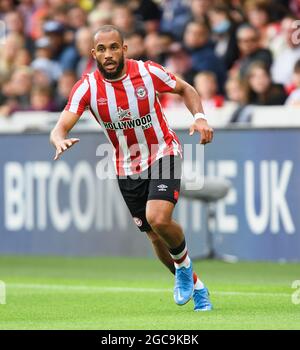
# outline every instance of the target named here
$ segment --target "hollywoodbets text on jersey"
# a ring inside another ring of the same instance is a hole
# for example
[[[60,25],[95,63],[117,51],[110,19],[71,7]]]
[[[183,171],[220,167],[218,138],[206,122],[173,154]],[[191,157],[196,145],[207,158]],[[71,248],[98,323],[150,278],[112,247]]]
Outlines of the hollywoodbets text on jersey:
[[[152,119],[150,114],[147,114],[147,115],[140,118],[136,118],[132,119],[124,120],[117,122],[104,122],[104,127],[107,129],[111,130],[126,129],[130,129],[141,126],[143,130],[144,129],[147,129],[151,127],[152,127]]]

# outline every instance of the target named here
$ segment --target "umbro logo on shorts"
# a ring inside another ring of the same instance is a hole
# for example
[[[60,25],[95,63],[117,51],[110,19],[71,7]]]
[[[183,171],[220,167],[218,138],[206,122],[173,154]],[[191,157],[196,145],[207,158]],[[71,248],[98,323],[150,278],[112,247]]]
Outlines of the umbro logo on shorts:
[[[158,187],[158,191],[166,191],[168,187],[167,185],[163,184],[156,186]]]

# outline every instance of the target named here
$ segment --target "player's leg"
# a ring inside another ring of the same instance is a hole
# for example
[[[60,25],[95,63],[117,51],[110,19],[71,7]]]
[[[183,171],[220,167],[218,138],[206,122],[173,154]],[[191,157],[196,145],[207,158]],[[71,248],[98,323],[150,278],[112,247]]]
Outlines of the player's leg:
[[[175,269],[174,262],[170,255],[168,247],[158,234],[153,231],[148,231],[147,235],[152,244],[154,250],[157,256],[162,263],[169,269],[171,273],[175,275]],[[194,292],[193,291],[194,311],[200,311],[211,310],[212,308],[211,301],[210,303],[208,292],[203,282],[199,278],[195,272],[193,272]]]
[[[187,302],[193,293],[193,284],[196,288],[193,296],[197,294],[197,289],[205,289],[203,284],[192,271],[192,263],[188,255],[184,234],[181,226],[172,219],[173,211],[177,201],[180,189],[181,171],[181,161],[180,157],[172,156],[171,157],[163,158],[153,166],[151,168],[151,177],[149,185],[149,191],[148,200],[146,206],[146,220],[151,227],[153,232],[159,236],[160,242],[153,234],[149,237],[154,243],[154,248],[161,261],[168,267],[170,271],[174,271],[170,266],[171,262],[167,255],[169,254],[174,265],[175,271],[175,281],[174,298],[176,303],[181,305]],[[161,241],[165,242],[164,246]]]
[[[156,254],[162,263],[175,275],[175,269],[173,261],[169,253],[169,251],[165,243],[158,234],[153,231],[146,218],[146,205],[148,198],[148,188],[149,182],[147,178],[147,180],[139,179],[133,180],[129,177],[125,178],[118,178],[118,184],[122,195],[135,223],[141,232],[146,232],[148,237],[152,244],[154,250]]]
[[[170,255],[168,248],[166,244],[151,228],[146,218],[146,204],[148,199],[149,189],[149,180],[138,179],[134,180],[129,177],[122,179],[118,178],[118,182],[120,189],[122,195],[133,217],[135,223],[141,231],[147,232],[150,239],[153,245],[154,250],[159,258],[169,269],[174,275],[175,269],[174,262]],[[194,273],[194,277],[195,289],[197,285],[197,277]],[[177,195],[174,200],[175,204],[177,200]],[[197,291],[196,288],[194,291],[194,297]]]
[[[151,167],[150,172],[149,191],[148,200],[146,206],[146,217],[148,222],[152,228],[166,243],[169,249],[176,249],[184,240],[184,235],[181,226],[176,223],[172,218],[173,211],[177,201],[180,189],[181,175],[181,158],[178,156],[165,156],[154,163]]]
[[[174,300],[179,305],[185,305],[192,297],[194,288],[192,263],[188,254],[184,235],[180,226],[172,219],[172,215],[174,207],[174,203],[166,200],[152,199],[147,201],[146,210],[146,218],[152,229],[156,233],[157,233],[167,246],[175,267],[175,277]]]
[[[169,249],[173,249],[178,247],[182,243],[185,238],[181,226],[172,219],[172,216],[175,205],[171,202],[167,200],[161,199],[151,199],[147,201],[146,210],[146,215],[147,221],[150,225],[154,232],[158,234],[163,240]]]
[[[119,188],[135,222],[139,229],[146,232],[153,230],[147,218],[147,201],[150,180],[137,179],[135,180],[128,178],[122,179],[118,178]],[[187,254],[184,253],[184,264],[190,264],[186,268],[182,268],[179,272],[179,279],[183,285],[183,286],[176,284],[174,296],[175,300],[178,304],[184,304],[189,301],[193,293],[193,286],[192,267]],[[182,230],[178,229],[178,236],[174,243],[172,240],[172,235],[168,233],[170,245],[174,247],[174,251],[170,250],[170,254],[173,254],[174,259],[179,248],[181,254],[181,251],[183,246],[181,242],[179,247],[176,246],[183,236]],[[169,214],[165,213],[164,217],[168,217],[171,219],[173,208],[168,208]],[[175,276],[178,276],[178,271],[175,271]],[[174,204],[167,202],[171,204],[174,208]],[[158,232],[155,232],[161,237]],[[164,238],[163,240],[166,244]],[[157,229],[159,224],[158,222]],[[177,277],[176,281],[178,281]]]
[[[162,263],[169,269],[172,274],[175,274],[175,268],[174,263],[171,257],[167,246],[160,236],[158,234],[151,230],[151,231],[146,232],[148,237],[152,244],[154,252]]]
[[[152,244],[154,252],[162,263],[169,269],[172,274],[175,274],[175,269],[174,262],[169,252],[169,250],[166,244],[158,234],[153,231],[150,231],[146,232],[148,237]],[[196,273],[194,272],[193,276],[194,278],[194,282],[195,286],[197,283],[197,288],[200,289],[204,287],[203,283],[201,281],[198,277]]]

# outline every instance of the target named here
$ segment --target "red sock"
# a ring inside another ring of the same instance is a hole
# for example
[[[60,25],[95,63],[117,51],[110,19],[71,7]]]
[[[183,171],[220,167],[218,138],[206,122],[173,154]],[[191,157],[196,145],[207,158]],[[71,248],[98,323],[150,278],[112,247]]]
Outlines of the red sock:
[[[194,284],[196,284],[198,277],[196,273],[194,271],[193,274],[193,278]]]

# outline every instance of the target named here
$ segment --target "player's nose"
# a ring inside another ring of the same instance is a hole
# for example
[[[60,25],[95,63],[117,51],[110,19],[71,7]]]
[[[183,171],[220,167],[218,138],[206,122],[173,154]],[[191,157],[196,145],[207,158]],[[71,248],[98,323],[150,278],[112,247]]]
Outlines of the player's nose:
[[[107,60],[112,58],[112,51],[108,50],[106,50],[105,55],[105,59]]]

